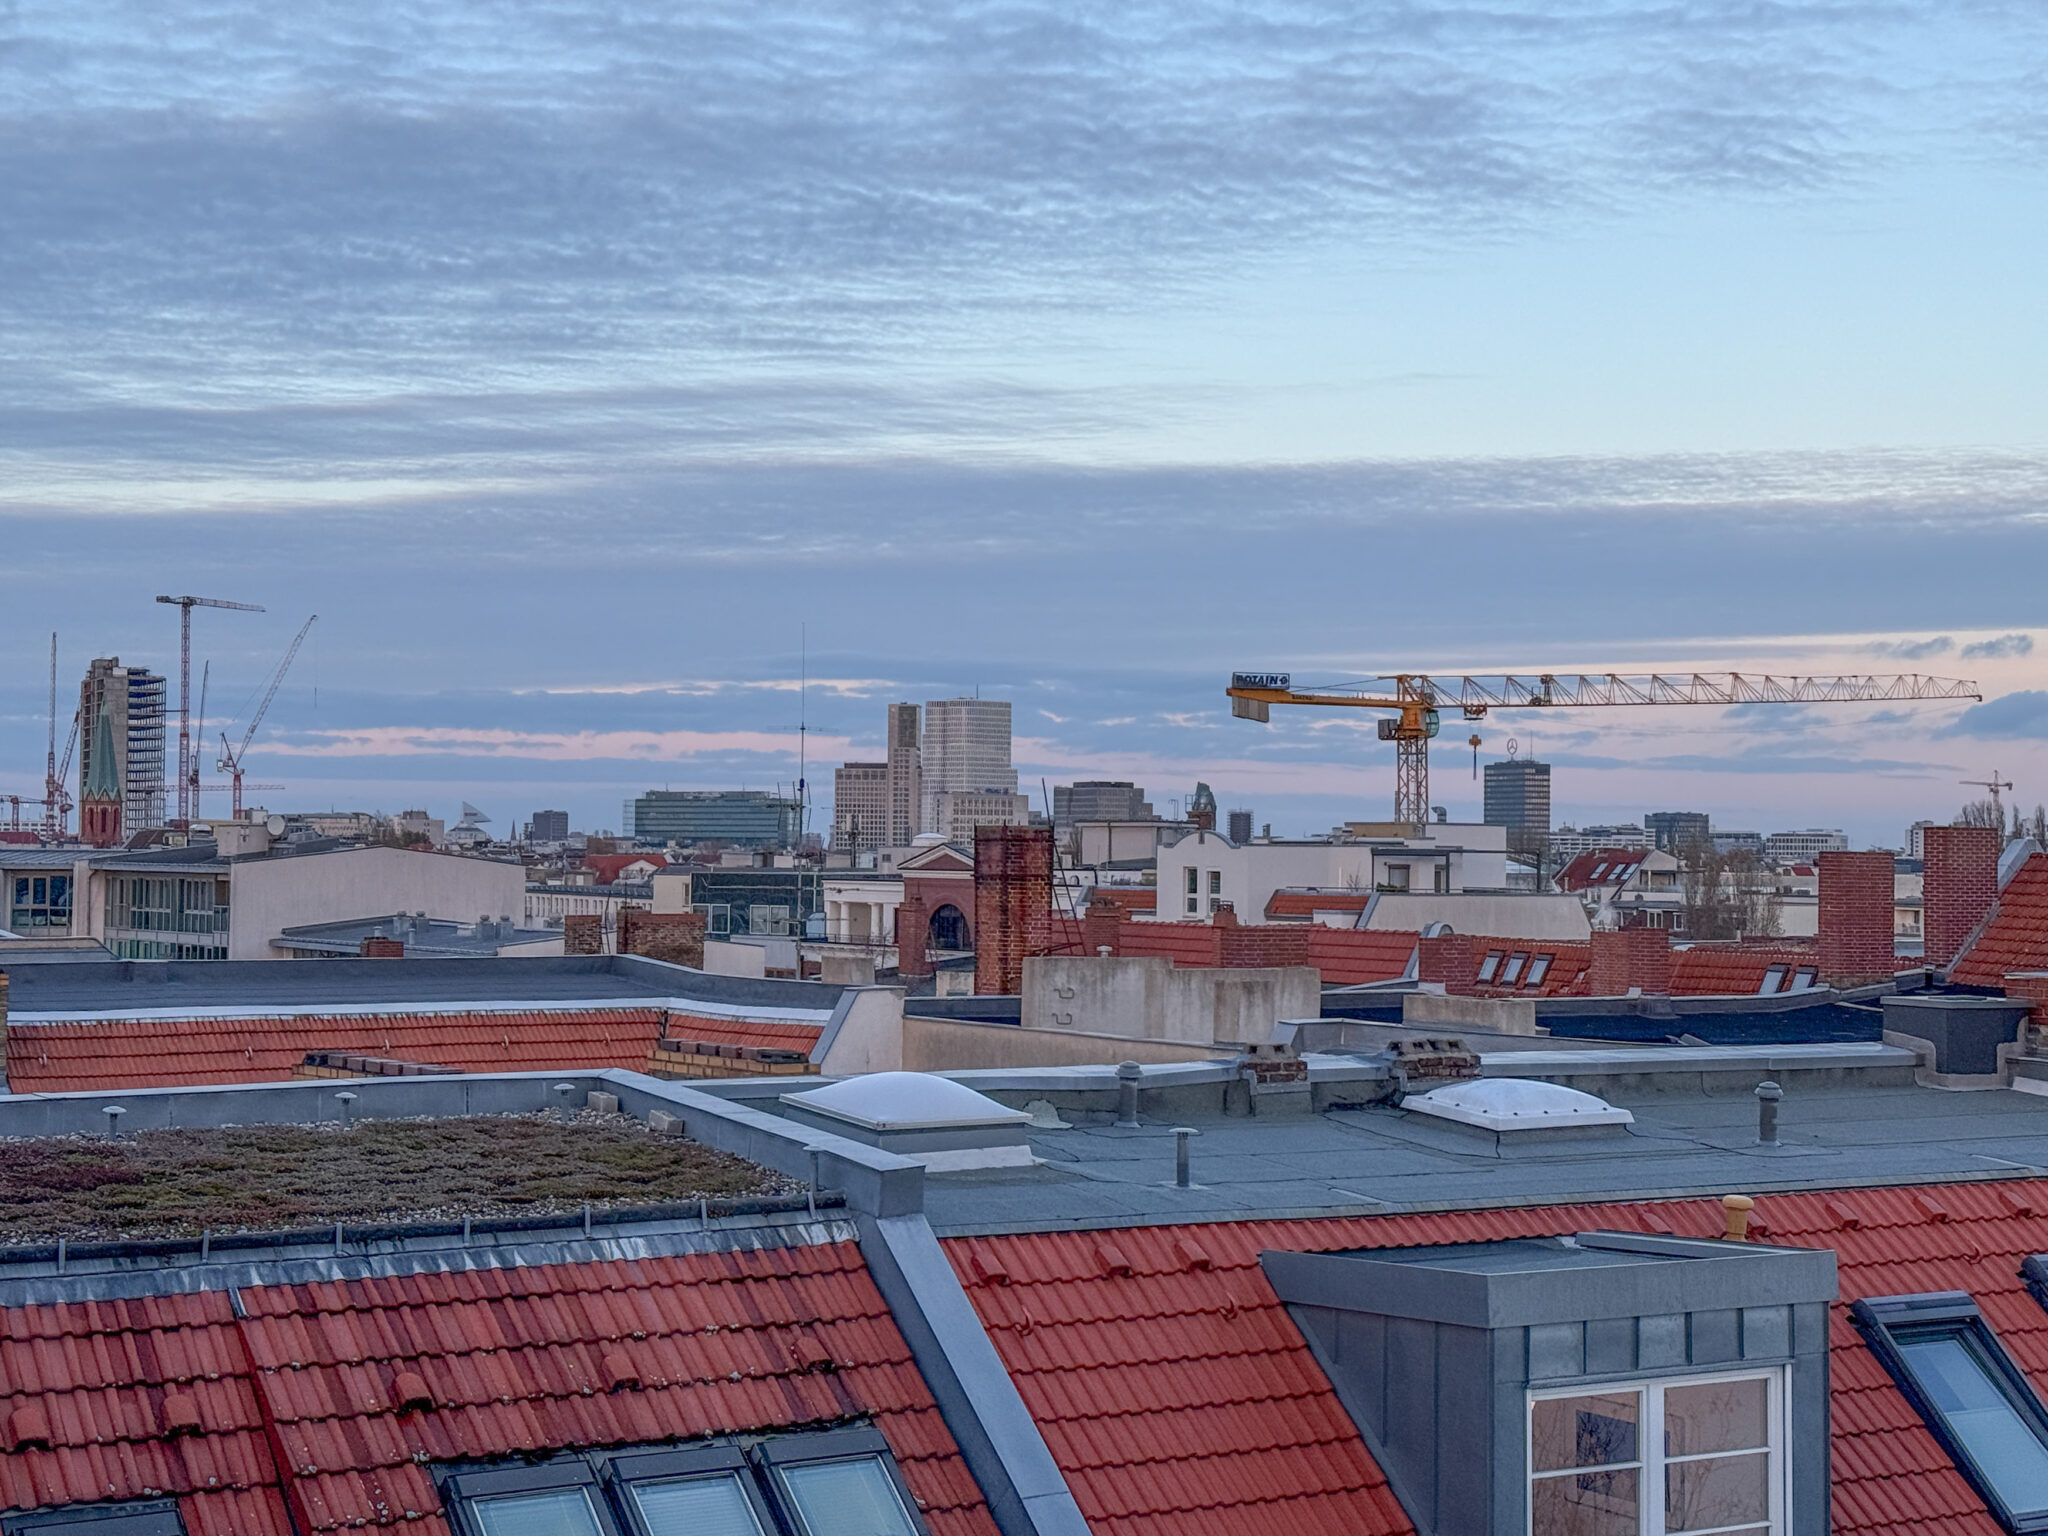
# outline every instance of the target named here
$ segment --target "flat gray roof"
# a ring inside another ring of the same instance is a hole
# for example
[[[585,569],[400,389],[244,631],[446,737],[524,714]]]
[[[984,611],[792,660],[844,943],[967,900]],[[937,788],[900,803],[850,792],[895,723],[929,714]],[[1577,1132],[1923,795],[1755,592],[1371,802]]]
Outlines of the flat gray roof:
[[[634,956],[574,956],[458,959],[358,959],[223,961],[113,961],[9,964],[10,1012],[16,1015],[283,1007],[445,1006],[449,1004],[616,1000],[623,1002],[681,997],[731,1006],[831,1010],[843,988],[822,983],[716,976]]]

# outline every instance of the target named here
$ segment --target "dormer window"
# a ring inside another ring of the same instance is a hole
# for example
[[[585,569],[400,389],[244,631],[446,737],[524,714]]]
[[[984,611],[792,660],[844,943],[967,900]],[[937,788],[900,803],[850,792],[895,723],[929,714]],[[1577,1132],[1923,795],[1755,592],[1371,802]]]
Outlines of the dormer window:
[[[1477,979],[1479,983],[1491,983],[1499,968],[1504,953],[1497,950],[1487,951],[1478,970]]]
[[[1862,1299],[1851,1310],[1852,1318],[1935,1437],[2005,1530],[2016,1534],[2048,1531],[2048,1414],[1966,1292]]]
[[[1530,1511],[1533,1536],[1576,1536],[1576,1532],[1660,1536],[1712,1531],[1727,1536],[1762,1536],[1782,1530],[1782,1372],[1630,1384],[1629,1390],[1583,1389],[1530,1395]]]

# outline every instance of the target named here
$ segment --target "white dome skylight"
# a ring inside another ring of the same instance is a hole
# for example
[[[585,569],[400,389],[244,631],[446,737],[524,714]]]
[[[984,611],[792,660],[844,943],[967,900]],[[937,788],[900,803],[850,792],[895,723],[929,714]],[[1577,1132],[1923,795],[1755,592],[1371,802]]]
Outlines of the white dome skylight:
[[[1014,1110],[951,1079],[919,1072],[891,1071],[856,1076],[818,1089],[783,1095],[783,1102],[875,1131],[939,1130],[1028,1124],[1032,1117],[1024,1111]]]
[[[1634,1115],[1593,1095],[1557,1084],[1525,1079],[1485,1078],[1441,1087],[1403,1100],[1402,1108],[1497,1132],[1632,1125]]]

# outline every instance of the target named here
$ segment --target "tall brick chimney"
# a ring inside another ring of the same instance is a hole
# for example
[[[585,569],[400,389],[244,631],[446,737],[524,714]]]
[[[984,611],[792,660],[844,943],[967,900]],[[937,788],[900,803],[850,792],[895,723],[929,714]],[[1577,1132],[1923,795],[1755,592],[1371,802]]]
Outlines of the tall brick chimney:
[[[1588,995],[1595,997],[1620,997],[1638,988],[1643,996],[1669,995],[1672,982],[1672,963],[1668,931],[1661,928],[1633,927],[1613,930],[1594,930],[1590,936],[1590,957],[1588,975]]]
[[[636,955],[699,969],[703,967],[706,923],[705,915],[697,912],[657,913],[647,909],[626,907],[619,912],[618,950],[621,954]]]
[[[564,955],[601,955],[603,951],[603,920],[601,915],[596,913],[565,914],[563,921]]]
[[[1894,861],[1889,852],[1823,851],[1819,856],[1818,954],[1821,980],[1830,986],[1858,986],[1889,980],[1896,969],[1894,941]]]
[[[981,826],[975,832],[975,901],[976,993],[1006,995],[1022,992],[1022,964],[1025,956],[1046,951],[1050,922],[1053,839],[1050,827]]]
[[[895,915],[895,939],[898,955],[897,972],[899,977],[920,977],[932,974],[933,968],[930,956],[930,915],[926,901],[920,894],[909,893],[898,906]]]
[[[2003,841],[1998,829],[1975,826],[1939,826],[1924,828],[1923,928],[1925,961],[1934,966],[1947,966],[1954,958],[1996,900],[1998,863]]]

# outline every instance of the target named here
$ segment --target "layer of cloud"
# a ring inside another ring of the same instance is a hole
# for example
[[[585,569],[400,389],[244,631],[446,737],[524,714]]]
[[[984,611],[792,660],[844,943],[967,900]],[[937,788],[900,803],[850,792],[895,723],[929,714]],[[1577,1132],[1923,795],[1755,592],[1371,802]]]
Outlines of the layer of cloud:
[[[2025,690],[2004,695],[1966,709],[1959,719],[1939,734],[1952,737],[1962,736],[1996,740],[2048,740],[2048,690]]]

